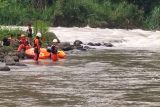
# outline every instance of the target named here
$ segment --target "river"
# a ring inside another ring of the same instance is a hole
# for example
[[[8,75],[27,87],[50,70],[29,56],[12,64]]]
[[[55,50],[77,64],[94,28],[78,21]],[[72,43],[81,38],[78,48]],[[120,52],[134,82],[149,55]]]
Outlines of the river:
[[[87,44],[87,42],[111,42],[115,47],[105,47],[101,46],[87,51],[81,51],[75,50],[67,52],[66,51],[67,57],[66,59],[61,59],[58,61],[53,63],[49,60],[41,60],[39,64],[35,64],[32,60],[22,60],[23,64],[24,63],[28,65],[24,67],[11,66],[11,71],[0,71],[0,105],[4,107],[16,106],[21,107],[158,107],[160,104],[160,65],[160,31],[145,31],[138,29],[134,30],[112,29],[107,29],[91,28],[87,27],[83,28],[68,28],[58,27],[56,28],[50,28],[50,31],[52,31],[58,36],[60,40],[64,42],[68,41],[72,43],[76,40],[80,40]]]

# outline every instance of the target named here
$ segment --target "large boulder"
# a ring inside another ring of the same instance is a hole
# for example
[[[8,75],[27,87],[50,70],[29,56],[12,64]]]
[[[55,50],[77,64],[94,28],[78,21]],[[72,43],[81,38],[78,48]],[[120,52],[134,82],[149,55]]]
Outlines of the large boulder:
[[[58,45],[60,49],[64,50],[65,51],[73,50],[74,48],[75,47],[68,42],[60,42],[62,43],[58,43],[60,44]]]
[[[12,56],[15,62],[19,62],[19,57],[17,56]]]
[[[13,57],[7,55],[7,56],[4,57],[4,61],[6,64],[7,65],[15,65],[17,63],[15,62]]]
[[[0,66],[0,71],[10,71],[10,68],[7,66],[2,66],[1,68]]]
[[[9,52],[8,55],[11,56],[18,56],[18,52],[16,51],[12,52]]]
[[[86,45],[93,46],[101,46],[101,43],[94,43],[90,42]]]
[[[101,43],[95,43],[95,46],[101,46]]]
[[[73,46],[81,46],[82,43],[83,45],[83,42],[79,40],[75,40],[73,44],[75,45]]]
[[[5,54],[0,54],[0,62],[4,62],[4,60]]]
[[[107,47],[113,47],[113,44],[109,43],[104,43],[103,45]]]
[[[95,44],[91,42],[90,41],[87,45],[91,46],[95,46]]]
[[[17,62],[16,61],[15,66],[26,66],[28,65],[21,63]]]

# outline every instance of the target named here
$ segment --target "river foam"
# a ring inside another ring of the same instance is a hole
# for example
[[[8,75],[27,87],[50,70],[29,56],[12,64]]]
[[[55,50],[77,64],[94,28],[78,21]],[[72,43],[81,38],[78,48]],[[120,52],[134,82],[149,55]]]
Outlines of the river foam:
[[[62,42],[69,42],[73,43],[76,40],[80,40],[84,43],[86,44],[90,42],[97,43],[111,43],[115,46],[113,47],[122,48],[136,48],[153,49],[160,49],[160,31],[147,31],[139,29],[128,30],[122,29],[110,29],[106,28],[104,29],[98,28],[82,27],[84,28],[74,27],[69,27],[71,28],[63,27],[50,27],[49,30],[50,32],[54,32],[60,40]],[[27,30],[27,27],[17,26],[6,26],[9,28],[13,28],[11,29],[18,28],[19,28],[25,31]],[[105,47],[101,47],[99,48],[103,48]]]

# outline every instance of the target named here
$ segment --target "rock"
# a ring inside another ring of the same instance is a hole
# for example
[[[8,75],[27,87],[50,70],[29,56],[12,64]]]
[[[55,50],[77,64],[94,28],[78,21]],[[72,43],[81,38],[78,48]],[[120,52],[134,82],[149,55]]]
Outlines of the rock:
[[[19,62],[19,57],[17,56],[13,56],[13,58],[15,62]]]
[[[22,49],[18,54],[18,56],[20,59],[24,59],[25,57],[25,50]]]
[[[103,45],[107,47],[113,47],[113,44],[109,43],[104,43]]]
[[[7,55],[7,56],[4,57],[4,61],[6,64],[7,65],[15,65],[16,62],[14,61],[13,57]]]
[[[4,62],[4,57],[5,55],[4,54],[0,54],[0,62]]]
[[[15,66],[28,66],[22,63],[17,62],[16,64],[15,62]]]
[[[10,43],[11,46],[14,47],[18,47],[20,43],[19,42],[18,40],[14,39],[12,39]]]
[[[3,66],[5,67],[0,67],[0,71],[10,71],[10,68],[7,66]]]
[[[0,41],[0,47],[4,46],[3,45],[3,41]]]
[[[9,52],[8,55],[11,56],[18,56],[18,52]]]
[[[86,51],[86,49],[82,46],[78,46],[75,48],[82,51]]]
[[[86,45],[95,46],[95,44],[91,42],[90,42]]]
[[[96,48],[92,48],[88,46],[84,46],[83,48],[87,50],[88,49],[94,49]]]
[[[101,46],[101,43],[95,43],[95,46]]]
[[[75,47],[68,42],[61,42],[63,43],[59,43],[59,48],[65,51],[73,50],[74,48]]]
[[[101,43],[94,43],[90,42],[86,45],[95,46],[101,46]]]
[[[83,42],[79,40],[75,40],[73,44],[75,45],[73,46],[81,46],[82,43],[83,45]]]

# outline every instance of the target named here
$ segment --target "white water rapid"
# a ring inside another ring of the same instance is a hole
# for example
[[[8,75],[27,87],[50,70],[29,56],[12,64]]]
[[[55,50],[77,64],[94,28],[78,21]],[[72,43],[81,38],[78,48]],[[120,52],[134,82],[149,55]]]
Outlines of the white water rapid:
[[[85,27],[81,28],[75,27],[68,28],[64,27],[50,27],[49,30],[50,32],[54,32],[61,42],[69,42],[73,43],[76,40],[80,40],[85,44],[90,43],[88,42],[99,43],[112,43],[114,46],[114,48],[130,48],[151,49],[160,49],[160,31],[147,31],[139,29],[128,30],[120,29],[111,29],[105,28],[107,29],[95,28]],[[26,31],[27,27],[13,26],[9,26],[9,28],[19,28],[25,31]],[[100,48],[102,48],[101,46]]]
[[[139,29],[132,30],[116,29],[111,29],[89,28],[91,27],[79,28],[75,27],[71,28],[58,27],[56,28],[50,28],[50,31],[54,32],[58,37],[61,41],[66,42],[66,41],[70,42],[74,42],[76,40],[80,40],[85,43],[91,42],[95,43],[99,42],[100,43],[112,43],[115,47],[120,48],[127,48],[125,47],[132,48],[146,48],[151,49],[156,48],[154,49],[160,48],[160,31],[146,31]]]

